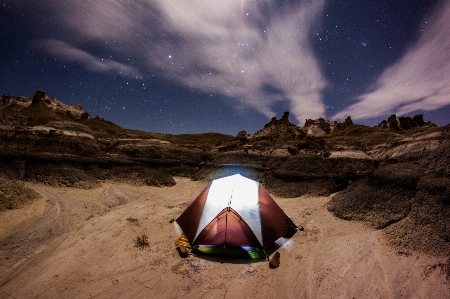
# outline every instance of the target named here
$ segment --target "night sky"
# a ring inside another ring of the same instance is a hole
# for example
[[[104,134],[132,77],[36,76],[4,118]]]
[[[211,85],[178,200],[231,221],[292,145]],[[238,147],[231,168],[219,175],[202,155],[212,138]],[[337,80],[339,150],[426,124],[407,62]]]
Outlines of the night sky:
[[[306,119],[325,118],[342,122],[349,114],[355,123],[373,126],[392,114],[412,116],[419,113],[440,126],[450,124],[450,1],[413,0],[403,1],[363,0],[325,1],[217,0],[124,0],[120,1],[106,0],[21,0],[0,2],[0,95],[29,96],[39,89],[69,105],[80,104],[93,118],[97,115],[126,128],[171,134],[217,132],[235,135],[243,129],[252,135],[273,117],[280,118],[284,111],[290,111],[290,121],[302,126]]]

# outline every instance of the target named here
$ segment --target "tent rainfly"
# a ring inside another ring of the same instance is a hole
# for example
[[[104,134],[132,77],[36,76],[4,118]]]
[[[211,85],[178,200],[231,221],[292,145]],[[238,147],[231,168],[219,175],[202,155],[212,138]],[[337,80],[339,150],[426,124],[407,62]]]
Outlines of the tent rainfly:
[[[276,203],[262,185],[239,174],[213,180],[175,221],[184,233],[175,244],[183,243],[187,246],[205,252],[228,254],[233,250],[243,249],[247,251],[260,252],[272,245],[281,237],[294,234],[297,227]]]

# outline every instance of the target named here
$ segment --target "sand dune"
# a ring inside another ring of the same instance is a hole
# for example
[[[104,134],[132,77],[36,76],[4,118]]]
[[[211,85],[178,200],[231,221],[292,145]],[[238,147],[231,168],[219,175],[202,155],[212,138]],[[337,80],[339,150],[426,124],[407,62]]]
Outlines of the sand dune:
[[[205,186],[206,182],[177,177],[175,187],[142,187],[106,182],[99,188],[88,190],[49,187],[41,185],[27,185],[40,193],[45,199],[34,203],[37,213],[28,213],[26,217],[13,217],[15,210],[1,213],[0,250],[0,298],[242,298],[450,298],[450,285],[441,268],[445,260],[389,246],[384,240],[382,232],[365,227],[362,223],[345,221],[336,218],[324,207],[331,197],[274,198],[297,225],[305,227],[303,231],[299,231],[278,250],[282,254],[279,268],[270,269],[268,262],[203,255],[180,258],[173,243],[178,236],[170,220],[177,217]],[[143,235],[148,236],[149,246],[143,249],[135,247],[134,239]],[[43,202],[47,203],[47,210],[42,210]],[[28,206],[30,212],[33,206]]]

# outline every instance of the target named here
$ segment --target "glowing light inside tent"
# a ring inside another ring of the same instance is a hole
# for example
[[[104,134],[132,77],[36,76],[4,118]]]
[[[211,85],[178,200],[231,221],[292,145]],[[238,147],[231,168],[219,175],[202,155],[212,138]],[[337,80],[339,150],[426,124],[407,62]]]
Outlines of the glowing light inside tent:
[[[262,238],[261,223],[259,211],[258,196],[258,191],[259,183],[250,179],[244,177],[239,174],[234,175],[215,180],[212,182],[200,221],[195,238],[197,238],[201,231],[225,208],[230,207],[238,213],[251,229],[262,246]]]

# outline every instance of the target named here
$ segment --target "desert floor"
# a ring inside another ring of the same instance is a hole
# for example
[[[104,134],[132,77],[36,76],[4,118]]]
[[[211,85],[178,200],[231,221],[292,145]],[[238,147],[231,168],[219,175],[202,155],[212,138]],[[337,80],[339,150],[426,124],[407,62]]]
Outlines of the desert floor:
[[[297,225],[304,227],[304,231],[299,231],[278,250],[281,254],[280,268],[270,269],[268,262],[204,255],[191,255],[187,258],[180,258],[174,244],[178,234],[171,220],[177,217],[208,183],[176,177],[177,185],[173,187],[142,187],[106,182],[99,188],[88,190],[52,187],[31,184],[27,186],[39,192],[44,198],[20,210],[0,212],[0,298],[297,298],[450,298],[450,285],[441,268],[445,260],[388,246],[381,232],[365,227],[363,223],[346,221],[335,218],[325,207],[330,197],[274,198]],[[136,238],[143,235],[148,236],[150,246],[143,249],[134,246]]]

